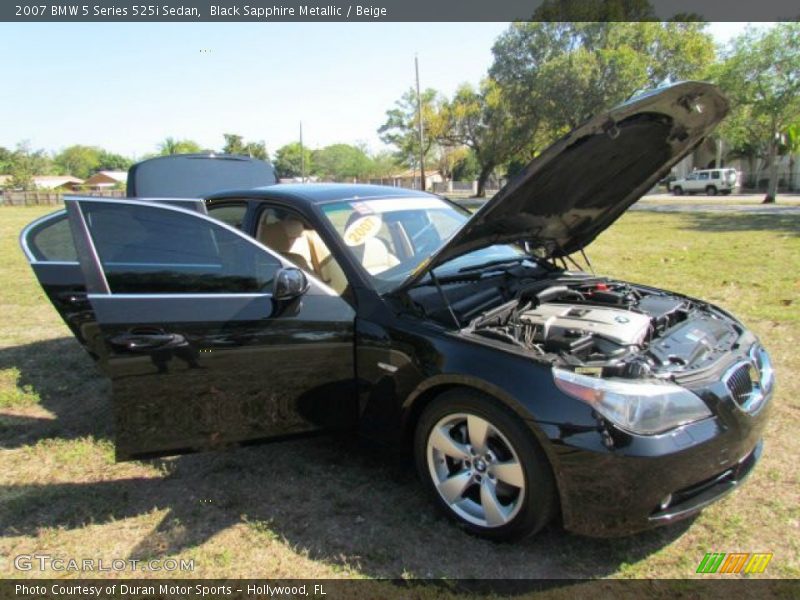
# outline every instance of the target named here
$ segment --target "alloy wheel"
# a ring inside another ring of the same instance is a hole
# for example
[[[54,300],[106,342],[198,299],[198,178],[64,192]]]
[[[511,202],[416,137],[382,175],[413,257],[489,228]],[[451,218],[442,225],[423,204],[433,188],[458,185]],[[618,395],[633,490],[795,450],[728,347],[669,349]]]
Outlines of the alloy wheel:
[[[467,522],[483,527],[491,528],[502,527],[514,519],[525,501],[526,489],[525,475],[517,452],[508,439],[497,427],[483,417],[468,413],[449,414],[438,421],[428,434],[426,453],[429,472],[438,493],[451,510]]]

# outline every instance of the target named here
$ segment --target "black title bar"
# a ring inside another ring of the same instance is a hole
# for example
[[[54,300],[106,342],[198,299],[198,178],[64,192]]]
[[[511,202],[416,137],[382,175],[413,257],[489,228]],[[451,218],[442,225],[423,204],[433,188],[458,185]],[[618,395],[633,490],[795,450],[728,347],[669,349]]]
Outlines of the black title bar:
[[[221,1],[199,0],[73,0],[6,0],[0,4],[0,21],[11,22],[325,22],[392,22],[541,21],[642,21],[646,20],[761,21],[783,21],[800,19],[800,8],[795,0],[760,0],[756,2],[721,2],[717,0],[640,0],[625,2],[605,0],[366,0],[362,3],[337,0],[325,2],[307,2],[295,0],[237,0]]]

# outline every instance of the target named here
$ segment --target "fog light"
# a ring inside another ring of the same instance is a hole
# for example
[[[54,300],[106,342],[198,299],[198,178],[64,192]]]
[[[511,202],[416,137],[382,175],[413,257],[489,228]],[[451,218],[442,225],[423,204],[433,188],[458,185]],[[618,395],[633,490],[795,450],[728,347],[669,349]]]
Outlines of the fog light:
[[[660,509],[664,510],[671,504],[672,498],[672,496],[673,495],[669,494],[661,501],[660,505]]]

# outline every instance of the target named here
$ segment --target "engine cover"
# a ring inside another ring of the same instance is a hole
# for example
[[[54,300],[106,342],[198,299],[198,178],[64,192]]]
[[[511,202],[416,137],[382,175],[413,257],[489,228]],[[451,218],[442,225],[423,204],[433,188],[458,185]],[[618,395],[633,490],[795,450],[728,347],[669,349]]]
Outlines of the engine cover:
[[[533,309],[520,314],[521,321],[541,327],[543,338],[568,334],[567,332],[578,332],[595,335],[624,346],[642,344],[651,325],[651,319],[645,315],[620,309],[592,306],[555,303],[544,303]]]

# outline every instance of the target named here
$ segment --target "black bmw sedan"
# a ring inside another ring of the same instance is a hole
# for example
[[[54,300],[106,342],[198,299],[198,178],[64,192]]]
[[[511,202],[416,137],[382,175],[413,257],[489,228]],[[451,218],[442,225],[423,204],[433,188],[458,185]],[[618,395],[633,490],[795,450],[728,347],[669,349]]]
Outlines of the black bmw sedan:
[[[46,294],[76,337],[112,381],[118,460],[191,452],[326,430],[347,430],[383,443],[412,449],[421,478],[436,503],[465,529],[497,541],[534,533],[557,516],[569,530],[598,535],[623,534],[690,516],[737,487],[757,462],[774,380],[769,357],[753,333],[723,309],[684,295],[602,277],[577,269],[571,260],[689,153],[727,113],[727,102],[712,85],[686,82],[645,94],[592,119],[554,144],[473,215],[439,196],[404,189],[362,185],[277,185],[252,162],[231,157],[196,156],[142,163],[131,171],[133,193],[150,199],[67,198],[65,209],[30,224],[21,234],[21,244]],[[237,190],[207,194],[208,177]],[[195,187],[175,185],[180,164]]]

